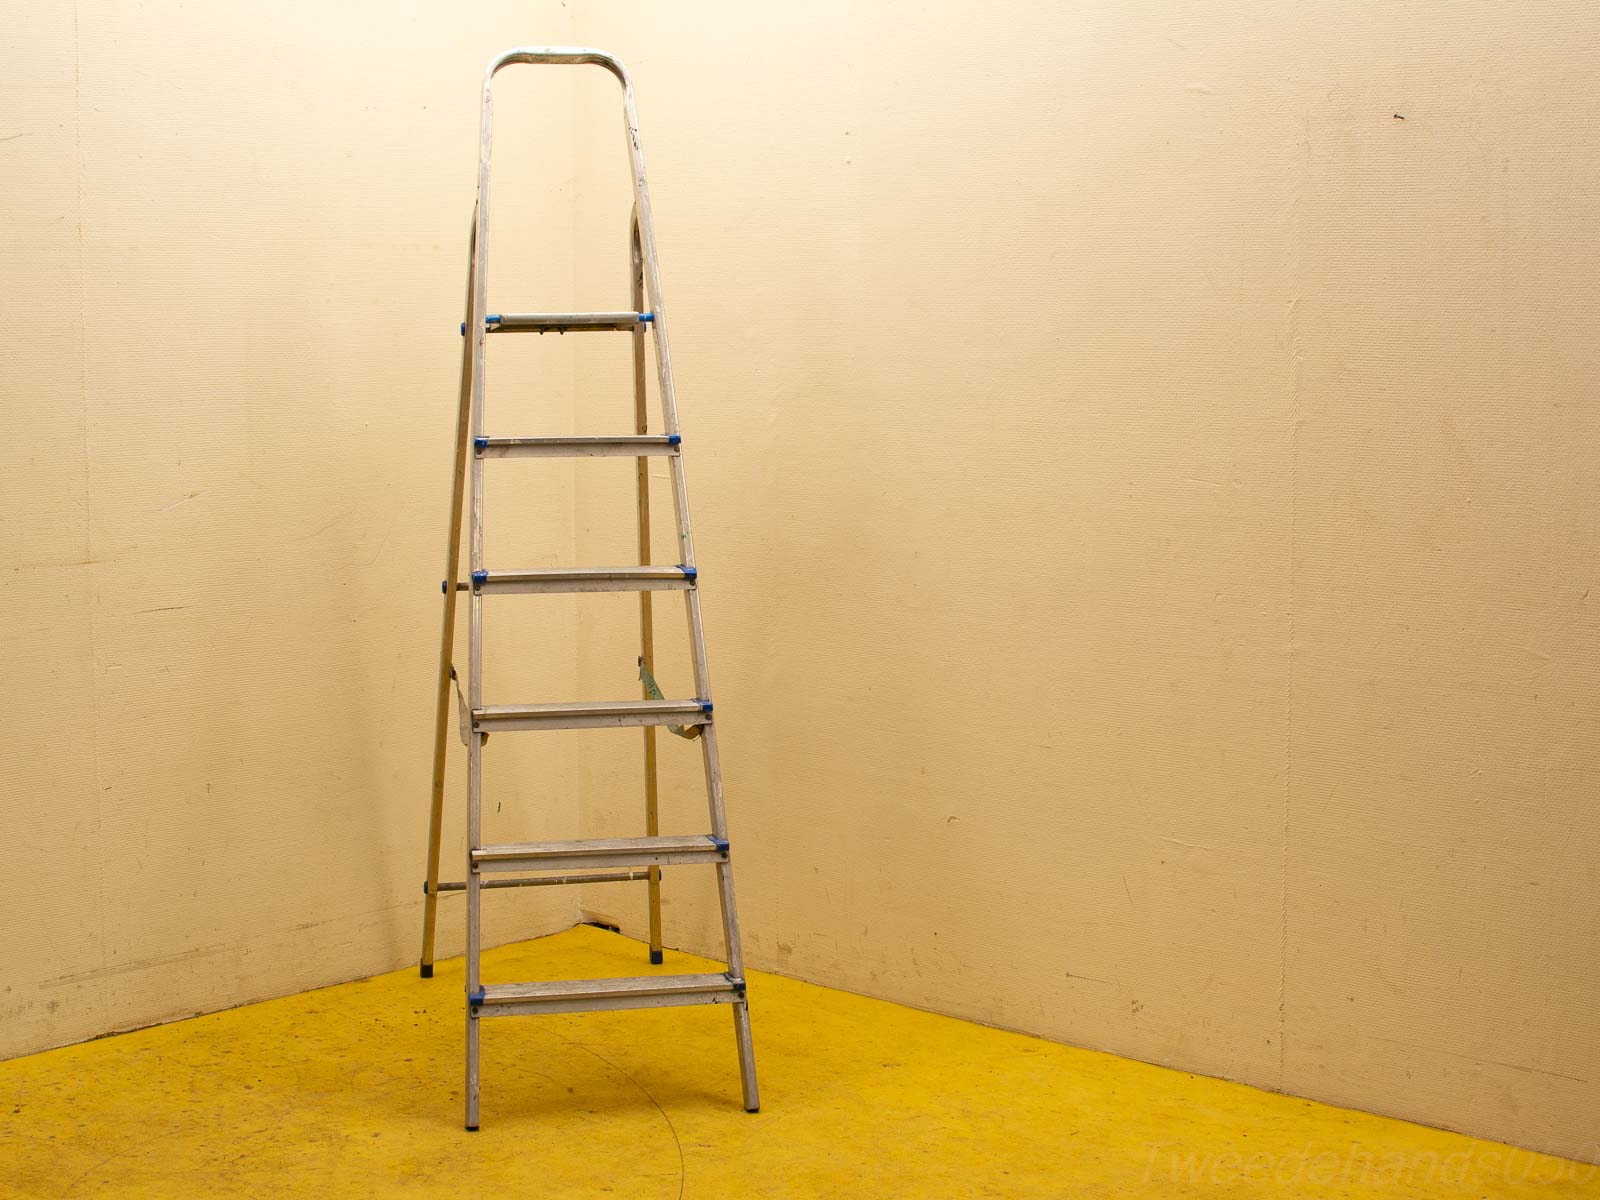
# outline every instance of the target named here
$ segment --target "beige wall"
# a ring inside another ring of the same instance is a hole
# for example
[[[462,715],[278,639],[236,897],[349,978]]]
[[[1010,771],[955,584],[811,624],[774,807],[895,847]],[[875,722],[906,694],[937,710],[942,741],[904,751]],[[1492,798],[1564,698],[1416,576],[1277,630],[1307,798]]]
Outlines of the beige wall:
[[[581,28],[633,64],[658,213],[748,947],[755,965],[1094,1047],[1582,1157],[1600,1158],[1600,882],[1594,869],[1600,768],[1600,514],[1596,255],[1600,110],[1590,87],[1600,25],[1591,5],[1104,3],[980,5],[595,6]],[[617,117],[613,101],[584,109],[605,158],[586,156],[579,253],[616,256]],[[584,820],[594,834],[636,829],[636,764],[596,739],[585,754]],[[586,693],[628,686],[631,609],[583,623]],[[682,870],[668,877],[668,940],[695,949],[717,944],[710,881]],[[587,561],[626,560],[627,512],[590,489],[580,536]],[[672,744],[670,830],[702,828],[694,749]],[[643,930],[639,893],[591,888],[589,912]],[[614,366],[583,402],[614,404],[626,381]]]
[[[415,956],[437,598],[478,72],[493,52],[521,41],[580,41],[615,49],[635,70],[666,270],[750,958],[755,965],[1087,1045],[1588,1158],[1598,1158],[1597,608],[1595,102],[1587,89],[1600,23],[1587,6],[1173,4],[1086,4],[741,6],[430,6],[8,6],[3,68],[5,469],[0,663],[12,685],[3,750],[1,1055],[398,966]],[[614,86],[599,72],[508,75],[500,114],[538,137],[500,140],[496,306],[620,305],[627,203]],[[497,740],[491,754],[491,837],[636,832],[640,818],[632,736]],[[626,462],[568,470],[512,463],[493,480],[491,552],[527,564],[630,560]],[[492,699],[631,695],[633,598],[506,601],[532,616],[490,685]],[[629,419],[623,342],[523,339],[496,351],[493,430],[613,432]],[[494,940],[554,929],[579,917],[579,896],[544,890],[493,899]],[[715,944],[711,880],[686,870],[669,876],[669,942]],[[695,748],[665,742],[668,828],[703,828]],[[588,888],[582,909],[642,931],[639,891]],[[663,683],[685,687],[681,621],[663,602]],[[445,951],[459,947],[460,910],[445,906]],[[446,861],[461,857],[453,802]]]
[[[6,278],[0,293],[0,372],[6,383],[0,498],[0,663],[9,696],[0,753],[0,870],[10,898],[0,909],[0,1056],[340,980],[411,962],[417,953],[434,666],[465,255],[476,159],[477,79],[490,55],[537,29],[570,38],[568,9],[551,3],[476,5],[470,24],[442,5],[7,4],[0,44],[0,224]],[[569,194],[534,195],[534,150],[570,162],[574,98],[569,89],[508,89],[508,119],[546,100],[542,139],[507,157],[508,188],[527,195],[520,225],[508,207],[500,245],[526,264],[538,240],[541,300],[571,286]],[[506,816],[535,835],[575,823],[576,752],[507,741],[492,757]],[[560,558],[572,542],[571,475],[519,473],[504,494],[537,515],[520,538]],[[576,898],[552,888],[494,900],[490,936],[501,939],[558,929],[576,919]],[[573,607],[554,605],[552,621],[516,644],[558,695],[573,688]],[[530,398],[530,420],[570,421],[572,364],[558,359]],[[444,950],[460,946],[460,901],[445,902]],[[451,805],[447,862],[463,858],[459,803]],[[498,378],[528,378],[521,363]]]

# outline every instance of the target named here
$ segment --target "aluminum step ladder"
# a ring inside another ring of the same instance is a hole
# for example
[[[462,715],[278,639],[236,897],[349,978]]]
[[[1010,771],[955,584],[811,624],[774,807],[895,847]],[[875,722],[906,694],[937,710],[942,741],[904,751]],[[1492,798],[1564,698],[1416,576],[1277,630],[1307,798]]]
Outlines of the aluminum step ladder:
[[[666,321],[632,87],[623,65],[607,53],[588,48],[534,47],[510,50],[490,64],[483,87],[478,195],[472,234],[440,649],[421,974],[432,977],[438,896],[459,890],[466,893],[466,1129],[479,1126],[479,1021],[489,1016],[726,1003],[732,1011],[745,1109],[757,1112],[759,1103],[720,772]],[[624,312],[541,314],[489,313],[485,297],[490,205],[491,84],[496,73],[510,64],[594,64],[611,72],[621,84],[635,202],[631,232],[632,309]],[[710,864],[717,872],[725,941],[726,972],[534,983],[485,983],[480,976],[480,901],[484,889],[592,882],[645,882],[649,899],[650,962],[661,965],[660,877],[663,865]],[[482,756],[489,733],[643,726],[646,837],[488,845],[481,835]],[[643,699],[587,703],[485,704],[482,692],[484,599],[495,594],[638,591]],[[635,457],[640,566],[522,570],[493,569],[484,564],[484,464],[499,458],[577,458],[599,456]],[[485,348],[490,335],[617,330],[632,335],[635,431],[623,436],[579,437],[488,436],[485,427]],[[457,592],[469,596],[469,659],[465,705],[469,717],[466,878],[462,883],[438,881],[446,754],[451,720],[452,656]],[[708,791],[709,833],[661,837],[657,813],[656,727],[664,725],[699,740]],[[684,594],[696,693],[688,699],[653,699],[652,591]],[[667,458],[677,521],[678,564],[664,567],[651,562],[648,472],[650,457]],[[648,431],[645,334],[653,336],[663,432]],[[460,578],[461,520],[470,459],[470,571]]]

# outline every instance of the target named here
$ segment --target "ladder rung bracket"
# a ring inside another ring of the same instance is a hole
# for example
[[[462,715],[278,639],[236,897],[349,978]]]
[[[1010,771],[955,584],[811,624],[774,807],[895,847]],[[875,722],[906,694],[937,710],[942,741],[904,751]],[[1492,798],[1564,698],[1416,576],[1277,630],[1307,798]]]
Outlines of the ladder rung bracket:
[[[690,726],[711,723],[712,704],[707,700],[639,700],[626,701],[486,706],[473,711],[473,730],[485,734],[502,731],[601,728],[667,725]]]
[[[474,439],[475,452],[478,458],[543,457],[555,458],[675,456],[680,454],[681,435],[637,435],[633,436],[599,437],[482,437]]]
[[[472,577],[473,587],[482,594],[582,593],[587,592],[634,592],[664,590],[686,590],[696,585],[697,569],[675,565],[608,568],[569,568],[514,570],[490,570],[475,572]]]
[[[739,1002],[745,998],[745,982],[725,974],[705,974],[484,985],[469,1001],[478,1016],[489,1016],[647,1008]]]
[[[581,840],[558,842],[492,845],[471,851],[472,862],[480,872],[518,872],[719,863],[728,861],[728,841],[709,835]]]

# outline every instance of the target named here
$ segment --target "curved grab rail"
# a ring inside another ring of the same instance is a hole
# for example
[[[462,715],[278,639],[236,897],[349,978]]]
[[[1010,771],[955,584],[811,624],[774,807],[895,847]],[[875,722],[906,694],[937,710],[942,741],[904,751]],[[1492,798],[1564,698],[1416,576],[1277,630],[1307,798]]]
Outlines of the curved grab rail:
[[[492,132],[492,80],[506,66],[517,64],[598,65],[612,74],[623,87],[623,111],[637,219],[644,258],[644,281],[653,321],[655,356],[662,401],[664,430],[670,435],[679,432],[658,259],[655,246],[649,194],[631,80],[624,65],[610,53],[591,47],[533,47],[512,48],[491,61],[484,76],[481,113],[479,174],[475,226],[475,243],[480,260],[486,255],[489,238],[490,151]],[[472,371],[471,394],[475,422],[481,419],[484,388],[482,341],[485,335],[486,271],[475,271],[467,327],[478,340]],[[680,535],[687,540],[686,497],[679,497]]]
[[[485,76],[485,85],[503,67],[517,63],[540,64],[599,65],[611,72],[627,88],[632,87],[626,70],[616,58],[601,50],[585,47],[518,47],[504,53],[491,62]]]

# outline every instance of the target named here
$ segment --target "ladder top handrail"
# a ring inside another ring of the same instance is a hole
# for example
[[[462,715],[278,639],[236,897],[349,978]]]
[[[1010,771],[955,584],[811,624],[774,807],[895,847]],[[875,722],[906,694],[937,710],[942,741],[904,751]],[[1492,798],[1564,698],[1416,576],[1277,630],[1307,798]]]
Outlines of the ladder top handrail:
[[[514,48],[496,57],[487,68],[484,84],[486,89],[496,73],[506,66],[519,63],[534,64],[568,64],[575,65],[590,64],[602,66],[613,74],[627,90],[631,91],[631,83],[625,68],[617,58],[602,50],[586,47],[535,46]]]

